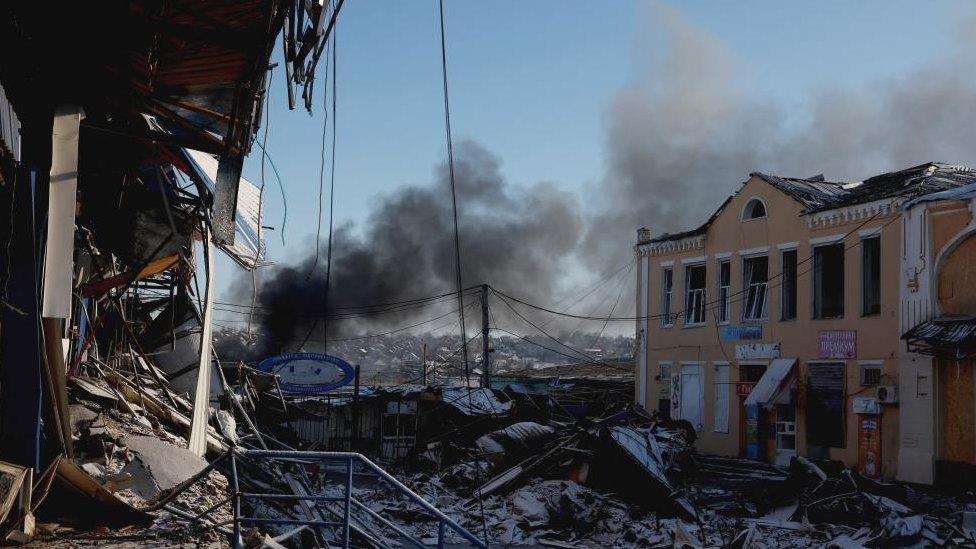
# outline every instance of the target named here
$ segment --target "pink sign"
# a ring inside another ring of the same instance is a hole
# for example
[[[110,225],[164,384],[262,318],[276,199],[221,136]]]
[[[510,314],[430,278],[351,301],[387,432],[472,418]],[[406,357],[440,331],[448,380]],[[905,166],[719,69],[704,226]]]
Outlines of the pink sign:
[[[856,331],[852,330],[831,330],[827,331],[820,331],[818,340],[819,354],[819,358],[842,358],[847,359],[856,357]]]

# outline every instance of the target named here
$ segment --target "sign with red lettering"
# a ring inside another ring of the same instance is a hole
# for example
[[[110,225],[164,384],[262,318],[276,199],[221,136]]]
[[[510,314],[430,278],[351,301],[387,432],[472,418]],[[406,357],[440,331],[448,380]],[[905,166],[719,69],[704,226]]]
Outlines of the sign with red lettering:
[[[856,331],[852,330],[830,330],[819,332],[818,342],[819,358],[837,358],[846,359],[856,357]]]
[[[736,382],[736,391],[737,395],[741,398],[746,398],[752,391],[756,384],[753,382]]]
[[[863,475],[870,478],[879,478],[881,474],[881,415],[858,415],[858,468]]]

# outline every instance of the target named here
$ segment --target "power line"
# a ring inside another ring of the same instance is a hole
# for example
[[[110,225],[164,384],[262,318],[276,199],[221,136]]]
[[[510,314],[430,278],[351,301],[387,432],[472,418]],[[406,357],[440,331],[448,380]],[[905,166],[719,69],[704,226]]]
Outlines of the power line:
[[[330,61],[328,49],[332,47],[331,41],[327,41],[324,46],[327,48],[326,55],[325,82],[323,86],[323,121],[320,154],[320,163],[318,197],[318,209],[314,260],[306,275],[306,279],[310,278],[312,274],[317,267],[320,253],[322,219],[323,211],[322,203],[324,188],[325,158],[329,117],[328,105],[329,75],[328,65]]]
[[[365,318],[416,310],[439,304],[446,297],[454,298],[455,293],[452,292],[446,296],[424,301],[395,305],[382,309],[351,310],[347,309],[332,308],[325,314],[299,313],[292,311],[287,311],[288,317],[315,319],[327,318],[331,320],[357,318]],[[221,306],[214,309],[223,312],[238,315],[251,315],[250,310]],[[273,317],[283,309],[269,309],[254,312],[253,314],[262,317]],[[462,295],[467,296],[473,294],[474,290],[466,290]]]
[[[570,350],[589,362],[599,364],[613,368],[620,368],[606,363],[591,356],[586,353],[575,348],[561,341],[547,332],[542,328],[524,316],[505,299],[498,294],[496,294],[509,308],[520,318],[538,331],[557,344]]]
[[[332,135],[330,189],[329,224],[326,273],[323,303],[324,311],[328,312],[328,303],[330,287],[333,247],[335,188],[336,142],[336,103],[337,87],[336,83],[337,47],[337,34],[338,24],[333,28],[332,39]],[[327,352],[328,342],[328,316],[323,317],[323,353]]]
[[[641,316],[637,315],[624,317],[601,317],[581,315],[577,315],[537,305],[512,296],[492,286],[493,292],[512,301],[533,309],[569,318],[606,322],[633,321],[649,319],[660,319],[670,316],[679,316],[688,310],[682,309],[674,313],[646,315]],[[884,212],[888,208],[881,208],[877,212],[837,239],[836,243],[841,243],[852,234]],[[783,276],[783,271],[781,270],[774,275],[767,278],[767,283]],[[814,254],[812,253],[796,264],[798,266],[808,262],[814,258]],[[730,293],[729,297],[734,297],[747,293],[747,288]],[[900,219],[896,217],[880,226],[883,228]],[[719,303],[722,300],[715,300],[704,303],[706,307]],[[797,273],[797,276],[809,273],[810,269]],[[859,242],[844,250],[846,251],[861,244]]]
[[[629,266],[632,266],[636,263],[632,260],[628,260],[628,261],[608,275],[586,290],[566,308],[567,311],[572,309],[578,303],[593,293],[605,284],[611,280],[622,271]],[[558,316],[553,316],[541,325],[545,326],[552,322]],[[568,296],[556,302],[556,306],[567,300]]]
[[[262,149],[266,148],[271,119],[271,93],[273,77],[273,68],[268,67],[268,78],[263,97],[265,120]],[[261,242],[259,237],[257,244],[257,251],[255,254],[255,263],[251,271],[252,291],[250,307],[250,314],[248,318],[247,329],[247,335],[250,336],[253,317],[253,311],[256,304],[258,291],[257,276],[258,261],[260,257],[261,247]],[[259,221],[258,234],[262,232],[260,221],[261,217],[260,213],[263,209],[263,202],[266,179],[265,178],[266,156],[262,153],[260,165],[260,191],[258,199],[258,217]]]
[[[385,302],[363,305],[336,306],[331,308],[334,310],[367,309],[382,308],[395,305],[407,304],[439,299],[445,297],[457,295],[457,290],[436,295],[395,301]],[[230,302],[214,301],[215,304],[237,307],[251,307],[247,304]],[[463,292],[480,289],[480,286],[472,286],[463,289]],[[266,306],[256,306],[257,309],[276,309],[276,307]]]
[[[458,220],[456,183],[455,178],[450,112],[445,28],[444,5],[443,0],[439,0],[439,12],[443,93],[445,127],[452,206],[454,237],[456,278],[456,287],[458,294],[458,313],[462,341],[467,337],[465,323],[463,302],[461,294],[463,285],[462,280],[462,269]],[[462,349],[465,380],[468,385],[469,406],[473,408],[473,403],[471,399],[468,352],[467,345],[463,343]],[[483,499],[479,489],[478,498],[482,521],[485,544],[490,545],[487,523],[484,508]],[[476,470],[480,486],[480,463],[476,463]]]

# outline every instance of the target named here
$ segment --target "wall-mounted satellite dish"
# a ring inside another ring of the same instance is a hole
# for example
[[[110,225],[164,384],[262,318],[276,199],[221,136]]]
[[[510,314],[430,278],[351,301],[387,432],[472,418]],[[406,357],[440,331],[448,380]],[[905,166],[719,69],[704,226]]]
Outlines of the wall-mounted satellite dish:
[[[355,368],[343,359],[331,355],[316,353],[292,353],[268,358],[262,361],[258,367],[261,371],[277,374],[281,381],[281,388],[283,392],[309,394],[322,393],[337,389],[349,384],[355,377]]]

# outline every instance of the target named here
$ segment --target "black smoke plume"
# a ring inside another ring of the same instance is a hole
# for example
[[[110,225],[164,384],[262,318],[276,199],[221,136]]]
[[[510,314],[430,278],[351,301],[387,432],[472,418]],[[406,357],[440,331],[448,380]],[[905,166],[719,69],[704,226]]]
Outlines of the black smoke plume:
[[[578,243],[583,231],[578,197],[546,182],[525,187],[510,185],[500,173],[500,160],[473,141],[461,141],[455,148],[455,172],[459,209],[463,286],[468,287],[488,282],[518,289],[521,295],[545,300],[556,291],[557,273],[571,267],[566,261]],[[453,220],[447,167],[440,165],[431,184],[403,186],[380,200],[373,208],[360,234],[349,224],[335,232],[328,307],[339,312],[344,307],[390,302],[451,292],[456,289]],[[312,317],[321,316],[325,291],[325,237],[315,267],[313,251],[299,263],[277,267],[261,282],[259,322],[263,354],[296,349],[305,341],[305,348],[322,348],[323,322]],[[429,306],[413,307],[396,313],[328,321],[329,338],[353,334],[367,326],[373,330],[402,325],[406,318],[432,318],[456,308],[456,302],[448,298]],[[449,315],[422,328],[430,329],[449,322],[456,326],[456,316]],[[250,277],[237,283],[239,296],[250,294]],[[472,294],[465,303],[475,303],[478,297]]]

